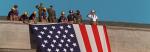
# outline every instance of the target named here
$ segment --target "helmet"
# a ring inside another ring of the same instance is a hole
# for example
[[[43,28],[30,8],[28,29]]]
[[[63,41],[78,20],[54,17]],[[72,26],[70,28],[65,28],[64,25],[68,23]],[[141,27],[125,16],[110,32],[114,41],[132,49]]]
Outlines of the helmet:
[[[12,9],[11,7],[11,10],[15,10],[14,6]]]
[[[24,12],[25,15],[27,15],[27,12]]]
[[[36,14],[36,11],[34,11],[33,14]]]
[[[65,14],[64,10],[63,12],[62,10],[61,14]]]
[[[45,8],[43,8],[43,10],[48,10]]]
[[[69,10],[69,13],[73,13],[73,10]]]

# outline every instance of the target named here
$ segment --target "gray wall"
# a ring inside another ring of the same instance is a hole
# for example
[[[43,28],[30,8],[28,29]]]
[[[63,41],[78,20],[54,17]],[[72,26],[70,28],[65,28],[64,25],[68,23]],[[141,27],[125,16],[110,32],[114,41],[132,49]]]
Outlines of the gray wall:
[[[128,27],[112,26],[107,26],[108,33],[110,41],[112,52],[150,52],[150,29],[148,28],[142,28],[132,27]],[[0,48],[4,48],[19,49],[31,49],[30,40],[29,30],[28,27],[29,29],[28,25],[24,24],[23,24],[20,22],[14,22],[4,21],[0,21]]]

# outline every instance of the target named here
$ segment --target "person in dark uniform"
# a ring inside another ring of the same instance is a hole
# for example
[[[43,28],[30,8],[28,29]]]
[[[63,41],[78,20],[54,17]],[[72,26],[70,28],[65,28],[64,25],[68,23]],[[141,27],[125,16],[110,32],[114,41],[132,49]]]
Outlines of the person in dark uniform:
[[[36,11],[35,11],[30,15],[29,20],[30,25],[31,24],[34,23],[35,25],[36,21]]]
[[[48,15],[48,21],[51,23],[55,23],[56,21],[56,13],[52,5],[51,4],[50,8],[47,9]]]
[[[75,14],[75,23],[79,24],[82,23],[82,17],[79,10],[77,10]]]
[[[20,20],[21,21],[23,21],[23,23],[28,23],[28,16],[27,12],[23,12],[25,13],[21,15]]]
[[[71,11],[70,9],[69,13],[68,17],[67,15],[68,21],[69,23],[73,24],[75,21],[75,17],[72,9]]]
[[[10,10],[7,17],[7,20],[14,21],[15,12],[15,8],[11,8],[11,12]]]
[[[61,15],[58,20],[59,23],[67,23],[68,21],[68,20],[65,16],[65,12],[63,11],[62,10]]]
[[[14,15],[15,13],[14,20],[17,21],[19,20],[19,15],[18,17],[19,13],[18,10],[18,5],[14,5],[15,10]]]
[[[39,21],[40,23],[40,18],[42,14],[43,10],[44,6],[43,8],[43,3],[38,4],[40,5],[36,5],[36,7],[38,10],[38,15]]]
[[[46,8],[43,8],[43,11],[40,17],[40,22],[47,22],[47,17],[46,12]]]

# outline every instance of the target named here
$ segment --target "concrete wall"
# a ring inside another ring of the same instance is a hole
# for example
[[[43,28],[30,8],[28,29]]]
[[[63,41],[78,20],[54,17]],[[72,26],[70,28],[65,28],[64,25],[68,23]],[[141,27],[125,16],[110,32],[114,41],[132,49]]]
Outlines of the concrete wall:
[[[127,27],[113,26],[107,26],[108,33],[110,41],[112,52],[150,52],[150,29],[148,28]],[[4,48],[19,49],[31,49],[30,38],[29,31],[28,27],[29,29],[28,25],[24,24],[23,24],[20,22],[14,22],[16,23],[12,22],[5,21],[1,22],[0,20],[0,48]]]

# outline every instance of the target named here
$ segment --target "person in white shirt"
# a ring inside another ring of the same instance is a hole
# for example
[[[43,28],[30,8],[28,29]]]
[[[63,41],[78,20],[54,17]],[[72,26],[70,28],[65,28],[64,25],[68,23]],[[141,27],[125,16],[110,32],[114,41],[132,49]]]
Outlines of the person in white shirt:
[[[95,15],[95,10],[91,10],[91,11],[88,15],[87,17],[89,18],[90,24],[97,24],[98,18],[96,14]]]

